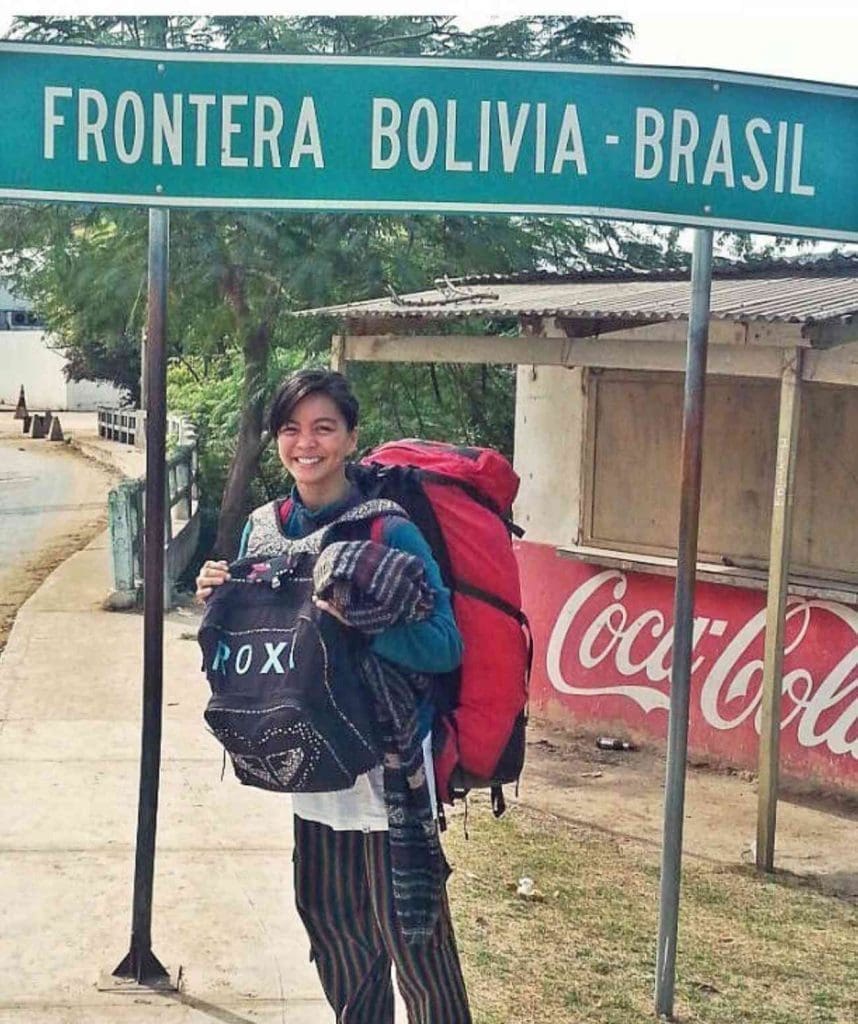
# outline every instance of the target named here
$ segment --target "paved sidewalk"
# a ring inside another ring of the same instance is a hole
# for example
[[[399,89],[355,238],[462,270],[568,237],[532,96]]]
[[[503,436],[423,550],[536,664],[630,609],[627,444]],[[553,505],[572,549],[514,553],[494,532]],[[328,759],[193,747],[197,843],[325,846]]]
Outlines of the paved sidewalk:
[[[140,740],[143,619],[138,615],[102,611],[110,587],[108,535],[104,534],[58,568],[21,609],[0,662],[0,816],[0,1022],[14,1024],[132,1024],[217,1021],[226,1024],[328,1024],[332,1019],[308,956],[308,944],[291,899],[291,824],[288,798],[240,787],[228,767],[221,782],[221,750],[204,729],[201,714],[207,691],[195,638],[197,618],[174,612],[165,621],[164,732],[153,921],[153,951],[167,967],[183,966],[183,992],[169,997],[138,989],[121,994],[98,991],[98,975],[115,967],[129,946]],[[98,448],[85,424],[69,420],[68,432]]]

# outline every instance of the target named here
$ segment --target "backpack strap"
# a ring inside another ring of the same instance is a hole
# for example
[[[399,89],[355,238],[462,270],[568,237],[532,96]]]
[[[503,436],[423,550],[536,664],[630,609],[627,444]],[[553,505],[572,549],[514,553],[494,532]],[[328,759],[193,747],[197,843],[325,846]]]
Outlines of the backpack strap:
[[[370,540],[376,543],[384,544],[384,537],[385,527],[393,521],[398,519],[405,522],[413,522],[403,512],[402,514],[396,513],[383,513],[372,520],[370,528]]]
[[[401,519],[407,522],[411,521],[402,509],[398,511],[383,511],[370,521],[370,540],[380,544],[384,542],[383,538],[385,526],[391,519]],[[291,497],[286,497],[279,506],[278,513],[281,527],[285,527],[294,506]]]
[[[382,537],[384,529],[384,517],[377,517],[371,522],[370,531],[370,540],[375,543],[382,543]]]
[[[375,544],[382,544],[381,538],[384,531],[384,519],[380,516],[370,523],[370,540]]]
[[[407,519],[407,513],[397,504],[391,500],[375,498],[365,501],[345,511],[341,516],[319,528],[305,537],[295,539],[291,545],[295,551],[306,550],[318,553],[327,541],[328,534],[342,524],[369,520],[373,540],[377,529],[380,537],[383,519],[394,517]],[[277,513],[281,527],[285,525],[294,506],[292,498],[286,498],[279,506]]]
[[[526,686],[529,682],[532,670],[533,654],[533,637],[529,621],[525,613],[494,594],[473,585],[464,580],[457,578],[454,582],[454,591],[481,601],[493,607],[517,621],[525,634],[527,642]]]
[[[318,555],[341,524],[363,522],[370,524],[379,517],[394,515],[407,518],[407,513],[395,502],[384,499],[367,500],[346,510],[337,518],[303,537],[291,538],[284,534],[283,525],[293,510],[294,503],[288,498],[281,502],[276,499],[253,511],[250,516],[252,526],[246,557],[267,557],[290,554],[294,559],[306,553]]]

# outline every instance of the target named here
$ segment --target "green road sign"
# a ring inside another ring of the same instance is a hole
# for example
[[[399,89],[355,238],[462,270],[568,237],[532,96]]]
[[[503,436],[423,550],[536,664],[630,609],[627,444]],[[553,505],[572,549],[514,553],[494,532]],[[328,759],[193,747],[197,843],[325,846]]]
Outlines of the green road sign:
[[[0,86],[4,100],[4,136],[0,156],[0,197],[175,206],[585,215],[858,241],[858,89],[726,72],[620,65],[580,65],[466,60],[349,58],[104,49],[1,43]]]

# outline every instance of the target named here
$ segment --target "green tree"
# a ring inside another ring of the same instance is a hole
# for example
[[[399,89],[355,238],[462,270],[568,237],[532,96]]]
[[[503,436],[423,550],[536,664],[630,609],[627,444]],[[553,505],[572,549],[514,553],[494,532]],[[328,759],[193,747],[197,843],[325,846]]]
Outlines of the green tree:
[[[388,285],[401,292],[423,287],[438,275],[619,264],[662,260],[671,238],[653,231],[556,218],[344,215],[203,211],[174,211],[171,216],[170,349],[173,399],[199,420],[208,409],[204,438],[218,458],[210,460],[209,496],[221,499],[215,550],[232,554],[247,508],[275,471],[265,456],[264,408],[275,373],[306,360],[323,361],[331,325],[290,319],[292,309],[381,294]],[[431,55],[604,61],[624,58],[631,25],[613,17],[533,17],[463,33],[451,17],[173,17],[162,19],[125,16],[73,18],[17,17],[10,33],[21,40],[140,46],[162,27],[168,46],[238,50],[402,56]],[[106,376],[139,397],[139,352],[145,317],[146,216],[142,210],[60,205],[0,207],[0,246],[15,284],[35,302],[68,357],[71,376]],[[420,432],[510,447],[513,385],[510,368],[483,367],[364,367],[355,375],[367,412],[365,434],[371,441],[393,432]],[[229,415],[215,409],[210,397],[230,405]]]

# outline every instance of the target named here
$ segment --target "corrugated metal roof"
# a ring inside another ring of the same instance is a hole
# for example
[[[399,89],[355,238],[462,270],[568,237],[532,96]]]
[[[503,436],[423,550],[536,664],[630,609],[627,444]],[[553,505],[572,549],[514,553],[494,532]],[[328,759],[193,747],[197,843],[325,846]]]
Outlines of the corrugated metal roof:
[[[345,319],[368,317],[376,319],[423,317],[436,320],[480,316],[556,316],[601,320],[656,321],[688,319],[691,298],[688,271],[657,273],[595,273],[587,271],[572,275],[487,276],[438,281],[433,289],[407,295],[382,298],[305,311],[297,315],[327,315]],[[840,256],[830,259],[809,261],[783,261],[718,268],[712,276],[711,317],[725,320],[809,323],[837,320],[849,323],[858,313],[858,258]]]

